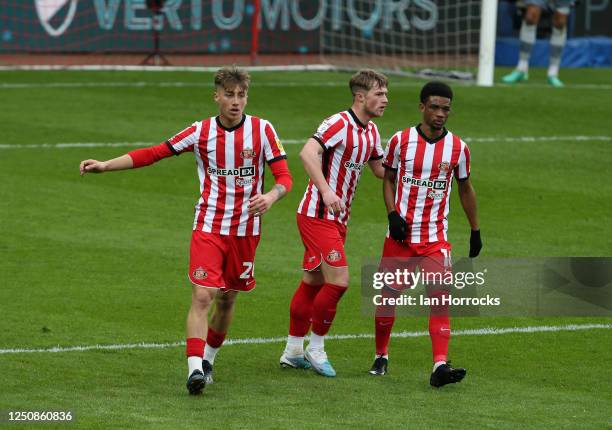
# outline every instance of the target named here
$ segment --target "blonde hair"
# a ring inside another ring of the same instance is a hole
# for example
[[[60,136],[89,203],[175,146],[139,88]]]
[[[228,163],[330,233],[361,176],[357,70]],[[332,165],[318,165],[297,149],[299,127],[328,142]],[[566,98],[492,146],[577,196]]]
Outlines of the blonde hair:
[[[374,70],[368,69],[364,69],[359,71],[350,78],[349,85],[350,89],[353,96],[360,91],[369,91],[377,84],[379,88],[386,88],[388,85],[388,78],[383,74]]]
[[[246,70],[238,68],[236,65],[220,68],[215,75],[214,80],[215,87],[231,88],[237,85],[244,90],[248,90],[250,82],[250,75]]]

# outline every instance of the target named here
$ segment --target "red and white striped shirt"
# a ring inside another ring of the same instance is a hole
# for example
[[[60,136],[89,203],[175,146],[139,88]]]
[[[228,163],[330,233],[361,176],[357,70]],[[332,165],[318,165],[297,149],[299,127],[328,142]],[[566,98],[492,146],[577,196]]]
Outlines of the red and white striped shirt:
[[[417,125],[396,133],[390,140],[386,148],[383,164],[386,168],[397,171],[395,210],[407,221],[407,242],[412,243],[428,243],[447,240],[448,217],[450,202],[450,197],[453,175],[459,181],[469,178],[470,172],[470,154],[467,145],[457,136],[448,131],[434,141],[429,141]]]
[[[224,129],[217,116],[197,122],[168,140],[167,144],[175,155],[188,151],[193,151],[196,157],[200,187],[200,197],[195,207],[195,215],[193,229],[215,234],[241,236],[252,236],[260,234],[260,218],[248,215],[248,204],[250,197],[258,193],[263,193],[265,162],[269,164],[287,157],[271,123],[263,119],[244,114],[242,122],[230,129]]]
[[[375,124],[370,121],[365,125],[361,123],[352,110],[338,113],[324,120],[312,137],[321,144],[324,150],[322,157],[322,172],[331,189],[342,199],[346,206],[346,210],[337,215],[329,213],[324,203],[320,192],[311,180],[309,182],[297,212],[303,215],[339,222],[346,225],[350,215],[350,207],[363,169],[368,161],[382,158],[383,154],[379,132]]]

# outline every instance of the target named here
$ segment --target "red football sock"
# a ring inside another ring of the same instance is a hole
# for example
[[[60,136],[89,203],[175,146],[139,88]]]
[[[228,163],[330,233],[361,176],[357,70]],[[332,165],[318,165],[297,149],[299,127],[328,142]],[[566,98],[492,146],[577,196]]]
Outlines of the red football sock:
[[[325,283],[315,298],[313,305],[312,316],[312,332],[320,336],[323,336],[328,333],[336,313],[337,305],[343,295],[346,291],[347,287],[337,285],[328,283]]]
[[[448,314],[448,306],[438,305],[440,306],[432,306],[429,319],[429,331],[432,344],[433,359],[434,363],[441,361],[447,361],[448,346],[451,332],[450,327],[450,320]],[[447,292],[439,291],[429,296],[439,298],[441,301],[443,296],[448,296]]]
[[[387,355],[389,342],[392,329],[395,319],[395,306],[389,305],[381,305],[376,307],[375,327],[376,355]],[[400,295],[398,291],[387,288],[384,288],[381,293],[383,298],[396,298]]]
[[[447,361],[448,346],[451,332],[450,327],[450,322],[448,317],[430,316],[429,323],[429,329],[432,345],[433,359],[434,363],[441,361]]]
[[[226,333],[220,333],[215,331],[211,328],[209,327],[208,329],[206,342],[210,347],[215,348],[220,348],[223,343],[225,339],[226,335]]]
[[[195,356],[199,357],[203,357],[204,354],[205,340],[200,338],[186,338],[186,356],[189,357]]]
[[[290,318],[289,335],[297,337],[303,337],[307,334],[311,324],[313,303],[318,293],[322,287],[322,285],[311,285],[302,281],[293,296],[290,306]]]
[[[391,333],[395,318],[396,317],[380,317],[376,316],[375,319],[375,331],[376,353],[377,356],[384,355],[388,355],[388,347]]]

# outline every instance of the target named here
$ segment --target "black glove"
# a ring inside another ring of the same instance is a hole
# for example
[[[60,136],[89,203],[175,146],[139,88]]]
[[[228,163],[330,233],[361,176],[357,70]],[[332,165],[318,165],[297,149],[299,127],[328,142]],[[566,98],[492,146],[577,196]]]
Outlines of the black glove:
[[[406,221],[401,217],[397,211],[393,211],[388,214],[389,226],[389,230],[391,238],[397,241],[402,241],[406,239]]]
[[[470,243],[469,258],[473,258],[478,256],[482,248],[482,243],[480,234],[480,230],[472,230],[471,233],[470,239]]]

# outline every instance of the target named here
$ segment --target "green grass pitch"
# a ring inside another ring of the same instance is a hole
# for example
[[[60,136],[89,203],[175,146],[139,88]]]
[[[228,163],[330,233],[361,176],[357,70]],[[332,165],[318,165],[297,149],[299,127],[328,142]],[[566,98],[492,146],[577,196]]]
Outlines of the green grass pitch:
[[[161,142],[193,121],[216,114],[208,73],[76,72],[0,72],[0,349],[181,342],[191,293],[186,278],[192,211],[198,190],[194,161],[189,153],[141,170],[78,177],[78,163],[85,158],[109,159],[127,151],[130,147],[43,147],[39,144],[80,143]],[[77,420],[71,425],[40,424],[38,428],[135,428],[158,429],[207,428],[494,428],[610,428],[612,329],[453,337],[449,351],[454,363],[469,369],[464,382],[435,391],[428,386],[431,355],[428,336],[391,339],[390,374],[380,379],[366,374],[373,357],[373,339],[328,340],[327,349],[339,377],[329,380],[308,372],[280,370],[278,363],[283,343],[226,345],[215,362],[216,383],[196,398],[186,395],[184,347],[0,354],[0,410],[73,410]],[[544,86],[544,71],[534,70],[524,86],[483,88],[456,84],[449,129],[462,137],[491,139],[470,142],[473,181],[477,194],[486,256],[611,256],[612,164],[612,76],[605,70],[562,70],[568,88],[557,90]],[[289,300],[300,278],[301,248],[294,215],[307,179],[297,157],[300,145],[287,144],[295,190],[266,215],[256,262],[258,289],[239,297],[229,339],[286,336]],[[271,120],[283,140],[304,141],[324,118],[350,105],[346,73],[254,73],[247,112]],[[373,334],[373,319],[361,316],[359,290],[360,260],[379,256],[387,224],[379,182],[367,171],[359,186],[350,224],[347,246],[352,283],[339,308],[332,334]],[[422,81],[391,77],[388,112],[377,122],[383,138],[418,121],[417,99]],[[610,324],[607,318],[460,318],[453,321],[453,329],[594,323]],[[469,228],[455,194],[449,222],[454,255],[467,255]],[[425,318],[398,319],[395,331],[426,331]],[[143,85],[91,85],[142,81]],[[515,137],[560,138],[519,141]],[[566,136],[601,136],[577,141]]]

